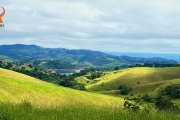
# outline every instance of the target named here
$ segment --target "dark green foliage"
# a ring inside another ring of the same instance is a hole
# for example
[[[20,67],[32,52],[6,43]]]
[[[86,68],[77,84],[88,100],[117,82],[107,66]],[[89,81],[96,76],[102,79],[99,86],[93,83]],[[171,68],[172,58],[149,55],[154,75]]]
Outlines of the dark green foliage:
[[[132,67],[154,67],[154,68],[164,68],[164,67],[180,67],[180,65],[178,63],[173,63],[173,62],[172,63],[169,61],[169,63],[167,61],[164,61],[159,63],[145,63],[145,64],[135,64],[135,65],[130,65],[129,68],[132,68]],[[163,63],[164,62],[164,63]]]
[[[140,82],[137,82],[137,84],[140,84]]]
[[[4,68],[9,69],[13,66],[12,63],[8,62],[6,63],[6,67]]]
[[[132,91],[132,88],[130,86],[124,85],[120,85],[119,88],[120,91],[121,89],[121,94],[126,95],[131,91]]]
[[[161,110],[174,111],[178,111],[179,110],[178,106],[174,105],[169,99],[164,98],[161,96],[160,96],[157,98],[156,99],[155,105],[157,109]]]
[[[103,74],[102,72],[97,72],[99,71],[91,73],[89,76],[86,77],[91,80],[101,77]]]
[[[167,95],[173,98],[180,98],[180,86],[176,85],[170,85],[172,86],[168,86],[163,90],[162,90],[160,94],[163,95]]]
[[[73,76],[68,76],[60,80],[58,84],[61,86],[70,87],[71,87],[71,88],[77,84],[77,82],[75,81]]]
[[[74,80],[75,78],[73,76],[69,75],[70,76],[65,76],[61,79],[60,79],[55,83],[57,83],[61,86],[67,87],[79,90],[86,90],[84,84],[81,84]]]
[[[86,89],[84,85],[84,84],[77,83],[77,84],[73,86],[74,89],[79,90],[85,91]]]
[[[116,70],[120,70],[120,66],[117,66],[113,69]]]
[[[28,67],[33,68],[33,65],[31,64],[29,64]]]
[[[141,97],[147,102],[153,102],[154,101],[152,97],[147,94],[146,94]]]

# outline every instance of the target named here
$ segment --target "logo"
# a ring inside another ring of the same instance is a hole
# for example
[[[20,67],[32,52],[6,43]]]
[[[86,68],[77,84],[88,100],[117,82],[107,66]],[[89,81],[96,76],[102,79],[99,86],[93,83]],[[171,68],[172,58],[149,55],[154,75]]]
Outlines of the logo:
[[[0,27],[4,27],[3,21],[2,17],[3,18],[5,14],[5,10],[4,7],[1,7],[0,8],[2,8],[2,14],[0,14]]]

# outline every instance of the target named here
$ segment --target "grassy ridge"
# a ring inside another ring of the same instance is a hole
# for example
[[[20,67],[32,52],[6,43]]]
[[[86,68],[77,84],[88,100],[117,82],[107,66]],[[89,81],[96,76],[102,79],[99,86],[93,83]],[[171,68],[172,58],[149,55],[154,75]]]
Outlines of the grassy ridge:
[[[93,93],[83,92],[61,87],[48,83],[44,82],[28,76],[19,73],[13,72],[8,70],[0,69],[0,101],[3,102],[21,103],[24,101],[30,102],[32,105],[37,106],[45,107],[46,106],[55,106],[53,107],[60,106],[70,105],[81,104],[93,105],[102,106],[122,106],[123,101],[122,99],[106,96],[101,95]]]
[[[132,87],[133,89],[132,93],[136,93],[140,94],[145,92],[149,92],[156,91],[162,87],[169,84],[178,84],[180,83],[178,79],[180,78],[180,67],[172,67],[170,68],[131,68],[108,73],[104,76],[98,79],[100,82],[86,86],[86,88],[90,91],[102,91],[113,90],[117,90],[120,84],[126,84]]]

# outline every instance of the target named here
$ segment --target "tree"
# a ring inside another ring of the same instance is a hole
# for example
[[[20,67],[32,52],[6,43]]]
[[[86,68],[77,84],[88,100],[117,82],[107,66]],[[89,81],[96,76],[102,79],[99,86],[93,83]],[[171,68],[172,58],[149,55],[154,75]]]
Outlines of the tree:
[[[117,66],[113,69],[116,70],[120,70],[120,68],[121,67]]]
[[[29,64],[28,66],[31,68],[33,68],[33,65]]]
[[[79,84],[81,83],[78,84],[72,87],[75,88],[73,89],[85,91],[86,89],[84,85],[85,84]]]

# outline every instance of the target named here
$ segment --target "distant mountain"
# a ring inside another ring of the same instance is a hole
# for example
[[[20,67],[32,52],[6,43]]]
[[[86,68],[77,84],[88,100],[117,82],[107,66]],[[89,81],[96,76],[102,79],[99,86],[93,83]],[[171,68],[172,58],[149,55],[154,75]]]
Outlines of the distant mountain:
[[[127,61],[132,64],[143,63],[147,63],[151,64],[155,63],[164,64],[177,64],[177,61],[168,59],[166,59],[158,57],[147,58],[135,57],[123,56],[121,56],[119,57],[125,61]]]
[[[143,58],[124,56],[115,56],[107,54],[102,52],[89,50],[82,50],[84,49],[76,50],[71,50],[63,48],[46,48],[34,45],[15,44],[13,45],[1,45],[0,47],[0,59],[6,58],[10,58],[14,60],[26,61],[41,60],[59,60],[76,65],[93,66],[108,66],[125,65],[141,63],[150,63],[169,64],[176,64],[178,63],[174,60],[172,60],[161,58]],[[4,57],[2,58],[1,57],[2,55]]]
[[[145,52],[104,52],[107,54],[118,56],[123,56],[121,55],[125,56],[138,57],[148,58],[157,57],[159,57],[168,59],[172,59],[178,61],[180,60],[180,53],[151,53],[147,52],[149,53]]]

